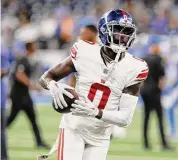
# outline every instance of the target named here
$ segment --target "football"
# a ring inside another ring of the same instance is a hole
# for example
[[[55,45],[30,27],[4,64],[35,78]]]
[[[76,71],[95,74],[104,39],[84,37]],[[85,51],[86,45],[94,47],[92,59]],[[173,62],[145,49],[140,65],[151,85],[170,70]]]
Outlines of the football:
[[[80,98],[78,96],[78,94],[74,91],[76,90],[70,89],[66,89],[67,91],[71,93],[74,97],[73,99],[70,98],[65,95],[63,95],[64,97],[64,99],[68,105],[68,107],[64,107],[62,110],[60,107],[55,108],[55,104],[53,99],[52,101],[52,105],[55,111],[56,111],[60,113],[64,113],[62,114],[67,113],[71,112],[70,111],[70,108],[72,108],[71,104],[74,103],[75,100]]]

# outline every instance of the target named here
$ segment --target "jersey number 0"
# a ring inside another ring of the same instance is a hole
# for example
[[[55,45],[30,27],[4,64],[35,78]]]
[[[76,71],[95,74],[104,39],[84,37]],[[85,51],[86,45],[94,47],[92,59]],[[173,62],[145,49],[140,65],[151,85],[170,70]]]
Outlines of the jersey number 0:
[[[90,90],[88,95],[88,99],[90,99],[90,101],[93,101],[97,91],[98,90],[103,92],[102,95],[100,102],[99,101],[98,109],[104,109],[108,100],[109,96],[111,92],[110,88],[101,84],[97,83],[95,83],[91,85]]]

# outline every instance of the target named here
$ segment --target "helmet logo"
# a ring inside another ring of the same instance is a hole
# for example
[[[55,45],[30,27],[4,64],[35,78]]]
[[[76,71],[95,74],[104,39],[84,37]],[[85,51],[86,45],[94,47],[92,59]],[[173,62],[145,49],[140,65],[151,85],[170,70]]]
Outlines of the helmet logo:
[[[124,10],[120,9],[115,9],[117,10],[113,10],[109,11],[102,16],[98,25],[99,35],[99,37],[102,43],[107,46],[113,49],[114,50],[124,50],[129,48],[134,40],[136,35],[136,28],[134,23],[130,14]],[[124,33],[121,34],[123,35],[115,34],[123,28],[120,28],[122,27],[130,28],[130,30],[134,33],[128,35],[124,35]],[[118,26],[120,25],[121,27],[120,27],[119,26],[118,30],[113,27],[118,25]]]
[[[127,23],[127,19],[128,20],[126,15],[123,15],[125,23]]]
[[[131,24],[132,23],[132,19],[128,17],[126,16],[128,15],[124,15],[122,16],[124,17],[119,20],[123,23],[126,23]]]
[[[124,15],[124,20],[127,21],[127,17],[128,16]]]
[[[102,26],[100,30],[102,33],[106,32],[106,28]]]

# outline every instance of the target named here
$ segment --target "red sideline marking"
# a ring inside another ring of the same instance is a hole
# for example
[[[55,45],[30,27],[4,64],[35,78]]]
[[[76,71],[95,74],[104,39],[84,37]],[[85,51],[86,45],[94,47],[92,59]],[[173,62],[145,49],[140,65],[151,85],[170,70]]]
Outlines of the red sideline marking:
[[[148,74],[148,72],[144,72],[146,73],[141,73],[135,78],[143,79],[147,78]]]

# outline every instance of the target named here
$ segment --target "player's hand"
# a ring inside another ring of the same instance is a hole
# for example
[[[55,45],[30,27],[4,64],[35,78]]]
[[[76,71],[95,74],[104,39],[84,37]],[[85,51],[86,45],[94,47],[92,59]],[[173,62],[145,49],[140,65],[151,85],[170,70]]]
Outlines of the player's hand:
[[[72,104],[73,109],[72,107],[71,110],[71,111],[73,115],[80,116],[94,117],[98,115],[99,111],[100,110],[96,107],[94,105],[88,98],[85,98],[85,101],[79,100],[75,100],[75,103]]]
[[[75,97],[72,94],[66,90],[67,89],[75,89],[65,84],[61,83],[57,83],[56,81],[52,80],[51,80],[48,85],[49,91],[50,89],[51,96],[52,96],[54,100],[55,106],[59,106],[62,110],[64,105],[64,107],[67,107],[68,106],[64,99],[63,94],[67,96],[72,99],[73,98]]]

